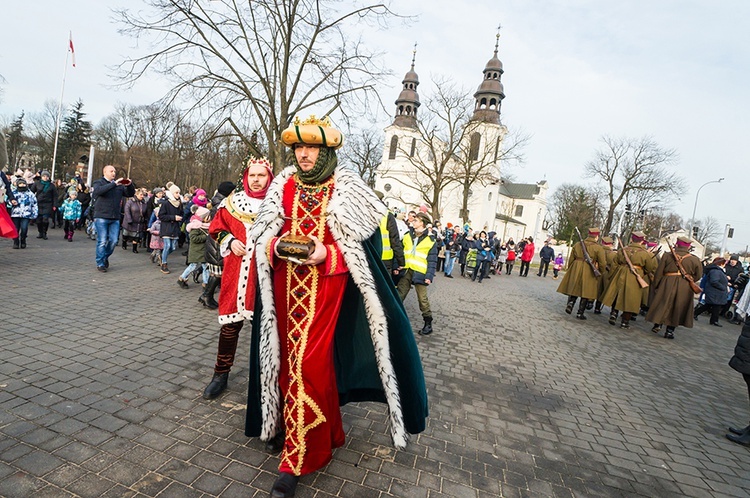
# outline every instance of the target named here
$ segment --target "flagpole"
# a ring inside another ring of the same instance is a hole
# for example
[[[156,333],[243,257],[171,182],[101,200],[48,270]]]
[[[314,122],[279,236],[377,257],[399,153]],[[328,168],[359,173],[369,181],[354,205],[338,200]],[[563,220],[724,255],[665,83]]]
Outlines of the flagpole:
[[[59,101],[56,119],[55,138],[54,142],[52,166],[51,176],[50,180],[54,182],[56,165],[56,156],[58,147],[59,131],[65,84],[67,71],[67,67],[70,49],[66,49],[66,55],[61,88],[60,100]]]

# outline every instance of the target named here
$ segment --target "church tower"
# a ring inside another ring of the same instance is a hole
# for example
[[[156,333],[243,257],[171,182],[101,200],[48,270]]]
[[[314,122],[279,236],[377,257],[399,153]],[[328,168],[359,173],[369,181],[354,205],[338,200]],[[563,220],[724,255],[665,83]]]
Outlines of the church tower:
[[[500,34],[498,30],[496,37],[496,43],[493,57],[488,61],[483,72],[484,78],[474,95],[475,101],[475,109],[472,117],[472,121],[496,124],[500,124],[500,114],[501,102],[505,96],[503,86],[500,80],[503,73],[503,67],[501,62],[498,57],[498,47]]]
[[[417,110],[420,105],[419,96],[417,92],[417,88],[419,84],[418,74],[414,71],[416,52],[416,43],[415,46],[410,70],[406,74],[402,82],[403,86],[402,90],[395,102],[396,106],[396,113],[393,125],[405,128],[417,129]]]

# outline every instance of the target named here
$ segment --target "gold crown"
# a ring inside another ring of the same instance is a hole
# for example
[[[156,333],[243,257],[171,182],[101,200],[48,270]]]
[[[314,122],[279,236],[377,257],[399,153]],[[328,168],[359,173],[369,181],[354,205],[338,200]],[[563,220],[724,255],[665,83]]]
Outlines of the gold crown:
[[[303,121],[297,116],[288,128],[283,131],[281,135],[281,140],[283,144],[292,147],[296,144],[318,145],[336,149],[342,146],[343,142],[343,136],[341,132],[333,126],[328,116],[321,119],[316,118],[313,114]]]
[[[329,117],[325,115],[322,119],[318,119],[315,115],[311,115],[303,121],[300,120],[299,116],[295,116],[293,123],[294,126],[307,125],[312,125],[326,127],[333,127]]]
[[[249,168],[250,166],[259,165],[272,169],[272,168],[269,161],[264,157],[262,158],[258,158],[254,156],[249,156],[246,162],[246,168]]]

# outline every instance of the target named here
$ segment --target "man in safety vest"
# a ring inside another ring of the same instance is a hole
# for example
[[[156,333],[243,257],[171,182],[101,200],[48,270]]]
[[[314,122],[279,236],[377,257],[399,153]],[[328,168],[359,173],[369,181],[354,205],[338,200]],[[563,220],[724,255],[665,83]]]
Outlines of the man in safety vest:
[[[405,263],[397,288],[402,301],[406,298],[413,283],[415,288],[419,305],[425,324],[418,334],[427,335],[432,334],[432,315],[427,293],[427,286],[431,284],[436,271],[437,259],[437,247],[436,240],[427,229],[430,219],[426,214],[420,212],[415,215],[410,232],[403,237],[403,244]]]
[[[398,280],[399,268],[403,268],[405,264],[402,241],[397,221],[394,215],[390,211],[380,220],[379,230],[382,241],[382,249],[381,258],[395,285]],[[374,191],[382,202],[383,197],[383,193],[379,191]]]

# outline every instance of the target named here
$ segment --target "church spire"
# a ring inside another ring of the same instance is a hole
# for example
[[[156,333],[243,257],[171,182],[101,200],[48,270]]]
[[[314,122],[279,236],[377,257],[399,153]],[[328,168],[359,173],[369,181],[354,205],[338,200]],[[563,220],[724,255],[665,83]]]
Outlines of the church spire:
[[[418,76],[414,69],[415,65],[416,51],[417,45],[415,42],[410,70],[406,74],[402,82],[403,86],[402,90],[395,102],[396,106],[396,113],[393,125],[417,129],[417,110],[420,105],[420,101],[417,91],[417,87],[419,84]]]
[[[487,63],[483,72],[484,78],[474,95],[475,101],[475,109],[472,117],[472,121],[476,121],[499,124],[500,122],[500,112],[501,102],[505,96],[503,86],[500,80],[503,73],[503,67],[501,62],[498,57],[498,50],[501,26],[498,26],[498,31],[496,37],[496,42],[493,56]]]

